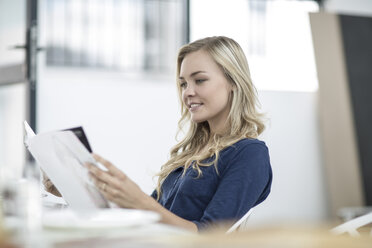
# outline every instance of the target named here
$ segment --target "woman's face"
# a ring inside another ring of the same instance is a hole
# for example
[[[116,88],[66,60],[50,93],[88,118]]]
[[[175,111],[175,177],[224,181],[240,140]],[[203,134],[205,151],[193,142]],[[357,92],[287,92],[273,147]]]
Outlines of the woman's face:
[[[216,132],[223,131],[231,107],[230,96],[232,89],[232,85],[226,78],[222,70],[214,61],[207,52],[200,50],[186,55],[181,64],[179,81],[182,91],[182,98],[183,102],[188,109],[194,122],[201,122],[208,121],[210,127],[212,132]]]

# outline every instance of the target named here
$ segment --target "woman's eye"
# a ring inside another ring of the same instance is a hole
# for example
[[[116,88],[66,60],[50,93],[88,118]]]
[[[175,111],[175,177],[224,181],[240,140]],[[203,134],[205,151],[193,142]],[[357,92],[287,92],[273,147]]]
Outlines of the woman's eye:
[[[185,82],[181,82],[180,85],[180,87],[184,89],[185,87],[186,89],[187,83]]]
[[[194,81],[198,84],[202,83],[207,80],[204,79],[197,79]]]

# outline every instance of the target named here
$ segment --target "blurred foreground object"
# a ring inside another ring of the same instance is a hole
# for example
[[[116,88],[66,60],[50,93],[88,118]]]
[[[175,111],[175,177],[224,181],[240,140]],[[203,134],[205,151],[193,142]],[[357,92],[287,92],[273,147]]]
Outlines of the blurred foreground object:
[[[363,233],[357,238],[346,235],[332,235],[328,227],[311,228],[313,227],[296,226],[288,227],[290,226],[281,227],[278,226],[274,227],[266,227],[248,230],[244,232],[233,233],[228,235],[226,235],[219,231],[202,234],[203,235],[189,237],[185,236],[172,238],[171,242],[179,247],[254,247],[267,247],[274,248],[279,247],[292,248],[301,248],[310,247],[315,248],[320,247],[324,248],[331,247],[343,248],[350,247],[356,248],[363,247],[371,247],[372,243],[372,237]]]
[[[37,239],[41,230],[41,204],[39,186],[37,183],[31,180],[22,179],[18,180],[12,179],[1,180],[0,187],[2,218],[2,226],[6,237],[5,241],[9,241],[11,243],[19,246],[34,247],[39,242]],[[9,247],[8,245],[3,247]]]
[[[247,231],[228,234],[225,233],[226,228],[217,229],[199,234],[180,234],[149,236],[135,239],[126,237],[119,237],[91,238],[75,240],[66,240],[56,243],[55,247],[59,248],[84,247],[130,247],[134,248],[153,247],[159,247],[166,248],[170,247],[185,248],[218,248],[222,247],[233,248],[237,247],[252,248],[334,248],[358,248],[371,247],[372,241],[372,237],[363,233],[358,237],[352,237],[348,235],[334,235],[330,232],[330,228],[326,226],[318,227],[311,227],[303,225],[294,225],[292,226],[284,225],[282,226],[269,226],[247,230]]]
[[[9,241],[9,234],[6,230],[6,229],[4,221],[3,203],[3,198],[1,194],[0,197],[0,247],[3,248],[11,248],[16,246],[10,244]]]

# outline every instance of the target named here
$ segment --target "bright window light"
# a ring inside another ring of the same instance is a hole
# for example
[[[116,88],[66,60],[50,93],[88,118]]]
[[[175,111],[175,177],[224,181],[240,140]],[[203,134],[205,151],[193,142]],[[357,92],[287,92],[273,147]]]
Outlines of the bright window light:
[[[309,19],[309,12],[318,12],[318,5],[313,1],[292,1],[278,0],[267,1],[255,0],[251,1],[243,0],[191,0],[190,9],[191,33],[190,31],[191,41],[208,36],[224,35],[235,39],[243,48],[247,56],[250,67],[252,78],[258,90],[304,91],[310,92],[318,90],[318,86]]]

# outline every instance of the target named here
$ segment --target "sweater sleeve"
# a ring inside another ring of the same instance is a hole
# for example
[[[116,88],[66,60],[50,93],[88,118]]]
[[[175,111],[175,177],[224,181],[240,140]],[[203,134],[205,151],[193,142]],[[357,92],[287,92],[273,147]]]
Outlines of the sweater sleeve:
[[[220,181],[216,191],[212,199],[205,210],[202,217],[199,221],[193,221],[197,226],[199,231],[215,223],[227,221],[235,221],[241,218],[251,208],[257,205],[261,202],[266,199],[270,191],[272,176],[270,161],[267,147],[262,144],[252,143],[254,144],[248,144],[239,150],[235,156],[226,161],[221,162],[227,166],[221,169]]]
[[[157,200],[157,191],[155,190],[154,189],[150,196],[154,199]]]

